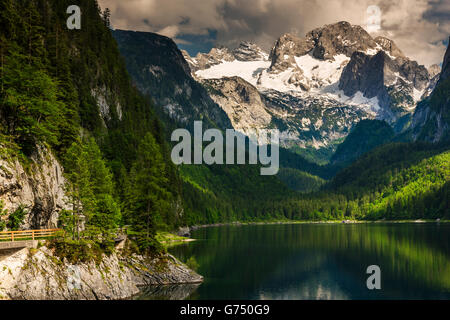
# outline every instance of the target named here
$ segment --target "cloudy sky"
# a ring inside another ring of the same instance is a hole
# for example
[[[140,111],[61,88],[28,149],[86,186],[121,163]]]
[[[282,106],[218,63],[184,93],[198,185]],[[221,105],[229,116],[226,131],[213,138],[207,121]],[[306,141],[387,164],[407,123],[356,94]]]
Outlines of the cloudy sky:
[[[243,40],[254,42],[269,51],[278,37],[288,32],[303,36],[312,29],[343,20],[363,26],[367,25],[367,8],[373,4],[381,8],[381,29],[372,35],[381,34],[394,40],[406,55],[424,65],[438,64],[442,62],[450,31],[450,0],[444,0],[97,0],[102,8],[110,8],[112,16],[111,20],[114,28],[119,29],[154,32],[168,36],[174,39],[180,47],[188,50],[192,56],[199,51],[208,51],[212,46],[221,45],[233,47]]]

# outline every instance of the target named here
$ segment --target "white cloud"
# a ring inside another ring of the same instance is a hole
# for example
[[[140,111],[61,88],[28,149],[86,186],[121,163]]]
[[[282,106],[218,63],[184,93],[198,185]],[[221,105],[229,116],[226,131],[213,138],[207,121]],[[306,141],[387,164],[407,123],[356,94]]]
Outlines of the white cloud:
[[[281,0],[129,0],[99,0],[101,7],[111,9],[113,26],[118,29],[124,29],[155,32],[175,38],[183,34],[205,35],[210,30],[216,30],[218,44],[235,45],[242,40],[253,41],[269,50],[277,38],[287,32],[294,32],[301,36],[313,29],[327,24],[345,20],[351,23],[365,26],[367,22],[366,12],[369,5],[378,5],[382,12],[380,33],[394,40],[403,52],[408,56],[422,64],[429,65],[441,62],[446,47],[440,42],[447,39],[450,31],[450,1],[446,0]]]

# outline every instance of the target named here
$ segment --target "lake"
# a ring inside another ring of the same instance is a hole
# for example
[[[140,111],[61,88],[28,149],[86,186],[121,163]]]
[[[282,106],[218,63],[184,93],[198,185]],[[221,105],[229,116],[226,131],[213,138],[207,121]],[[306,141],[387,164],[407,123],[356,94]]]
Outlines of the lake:
[[[184,299],[201,300],[216,299],[223,300],[248,299],[252,300],[269,299],[307,300],[326,299],[450,299],[450,224],[442,223],[375,223],[371,224],[302,224],[227,226],[198,229],[191,234],[198,241],[171,248],[169,252],[184,262],[193,256],[199,265],[198,272],[206,278],[202,285],[185,285],[154,287],[147,288],[140,298],[146,299]],[[366,283],[369,276],[366,272],[369,265],[378,265],[381,270],[381,290],[368,290]]]

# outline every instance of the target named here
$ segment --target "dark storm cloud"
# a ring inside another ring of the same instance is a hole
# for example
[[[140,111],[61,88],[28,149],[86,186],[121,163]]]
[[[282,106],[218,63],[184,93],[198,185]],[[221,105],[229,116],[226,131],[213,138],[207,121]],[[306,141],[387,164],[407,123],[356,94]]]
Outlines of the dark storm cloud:
[[[367,23],[366,12],[369,5],[378,5],[382,12],[382,27],[379,33],[394,40],[407,55],[425,65],[441,62],[445,49],[443,42],[447,39],[450,32],[450,1],[445,0],[273,0],[104,0],[99,0],[100,6],[111,9],[113,26],[120,29],[125,29],[156,32],[173,38],[181,45],[191,45],[194,52],[196,38],[204,42],[198,50],[205,50],[211,46],[204,44],[213,40],[215,45],[223,45],[234,46],[242,40],[253,41],[268,50],[281,35],[288,32],[302,36],[308,31],[327,24],[345,20],[363,26]],[[214,39],[208,36],[212,30],[216,31]]]

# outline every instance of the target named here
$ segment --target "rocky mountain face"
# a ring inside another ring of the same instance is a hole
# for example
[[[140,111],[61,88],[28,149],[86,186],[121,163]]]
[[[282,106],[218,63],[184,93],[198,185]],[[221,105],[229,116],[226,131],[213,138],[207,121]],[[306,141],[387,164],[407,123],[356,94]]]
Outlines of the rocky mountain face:
[[[272,64],[270,69],[279,71],[296,65],[294,57],[300,57],[310,53],[313,58],[320,60],[334,60],[334,57],[340,54],[350,56],[356,51],[364,51],[375,48],[377,44],[364,29],[358,26],[353,26],[345,21],[335,24],[316,29],[310,32],[303,38],[298,38],[290,34],[283,35],[277,42],[272,50],[271,55]]]
[[[232,51],[233,56],[238,60],[241,61],[255,61],[266,60],[268,57],[266,53],[259,47],[257,45],[250,42],[242,42],[237,48]]]
[[[252,129],[263,129],[268,127],[272,120],[272,117],[266,109],[266,106],[261,95],[254,86],[239,77],[233,77],[229,78],[225,77],[220,79],[208,79],[201,81],[208,91],[213,100],[222,107],[229,117],[234,129],[246,134]]]
[[[412,121],[411,130],[412,136],[414,140],[422,140],[430,142],[438,142],[450,139],[450,44],[445,54],[441,73],[437,82],[436,86],[429,97],[419,103],[415,111]]]
[[[195,78],[215,88],[209,91],[214,100],[225,110],[235,127],[245,132],[246,128],[260,128],[265,122],[268,126],[279,128],[282,132],[282,143],[287,146],[296,146],[304,148],[332,148],[347,135],[355,124],[364,119],[376,119],[385,120],[392,125],[405,116],[411,117],[418,101],[427,97],[432,91],[437,81],[438,66],[433,66],[429,70],[406,57],[393,41],[384,37],[372,38],[362,27],[352,25],[346,22],[340,22],[312,30],[302,38],[287,33],[277,40],[269,55],[256,46],[243,44],[239,47],[248,53],[244,59],[234,51],[223,48],[211,50],[209,54],[199,54],[194,59],[185,54]],[[260,99],[246,101],[246,94],[239,91],[244,84],[255,95],[259,91]],[[263,122],[253,114],[270,114],[271,120],[266,115]],[[239,88],[232,84],[237,82],[236,77],[241,78]],[[236,87],[236,92],[229,89]]]
[[[287,148],[297,147],[304,148],[312,148],[316,150],[323,148],[330,148],[334,149],[336,144],[348,135],[350,129],[362,119],[373,118],[370,114],[364,110],[335,100],[329,97],[300,96],[290,93],[281,92],[273,90],[263,92],[264,100],[268,111],[272,116],[271,126],[278,128],[281,132],[281,145]]]
[[[128,71],[132,77],[137,87],[142,93],[150,95],[155,101],[158,107],[175,122],[188,127],[193,124],[193,121],[203,119],[205,127],[231,128],[231,123],[224,111],[212,100],[203,86],[192,78],[189,65],[176,45],[170,38],[151,33],[115,30],[113,34],[126,61]],[[203,66],[209,66],[205,59]],[[219,48],[214,52],[220,52]]]
[[[423,66],[419,66],[417,62],[408,59],[402,56],[396,57],[385,51],[380,51],[374,55],[369,55],[358,51],[353,53],[350,61],[345,68],[342,74],[339,84],[339,89],[343,90],[344,94],[348,96],[352,96],[358,92],[362,92],[365,97],[370,98],[376,97],[383,112],[382,118],[392,122],[404,115],[413,111],[418,100],[422,97],[432,80],[427,69]]]
[[[256,45],[249,42],[242,42],[238,47],[232,50],[225,47],[214,48],[208,53],[198,53],[195,58],[191,58],[186,51],[182,50],[183,55],[188,63],[194,75],[196,71],[208,69],[214,66],[219,65],[225,62],[241,61],[245,62],[267,60],[268,54]]]
[[[31,163],[26,167],[16,159],[0,159],[0,199],[4,204],[4,208],[8,210],[8,214],[2,218],[6,219],[20,207],[25,209],[26,214],[20,228],[25,230],[30,229],[44,229],[57,228],[59,212],[64,209],[69,211],[71,208],[65,195],[66,187],[66,181],[63,175],[63,171],[62,167],[52,154],[45,147],[39,147],[35,153],[30,158]]]

